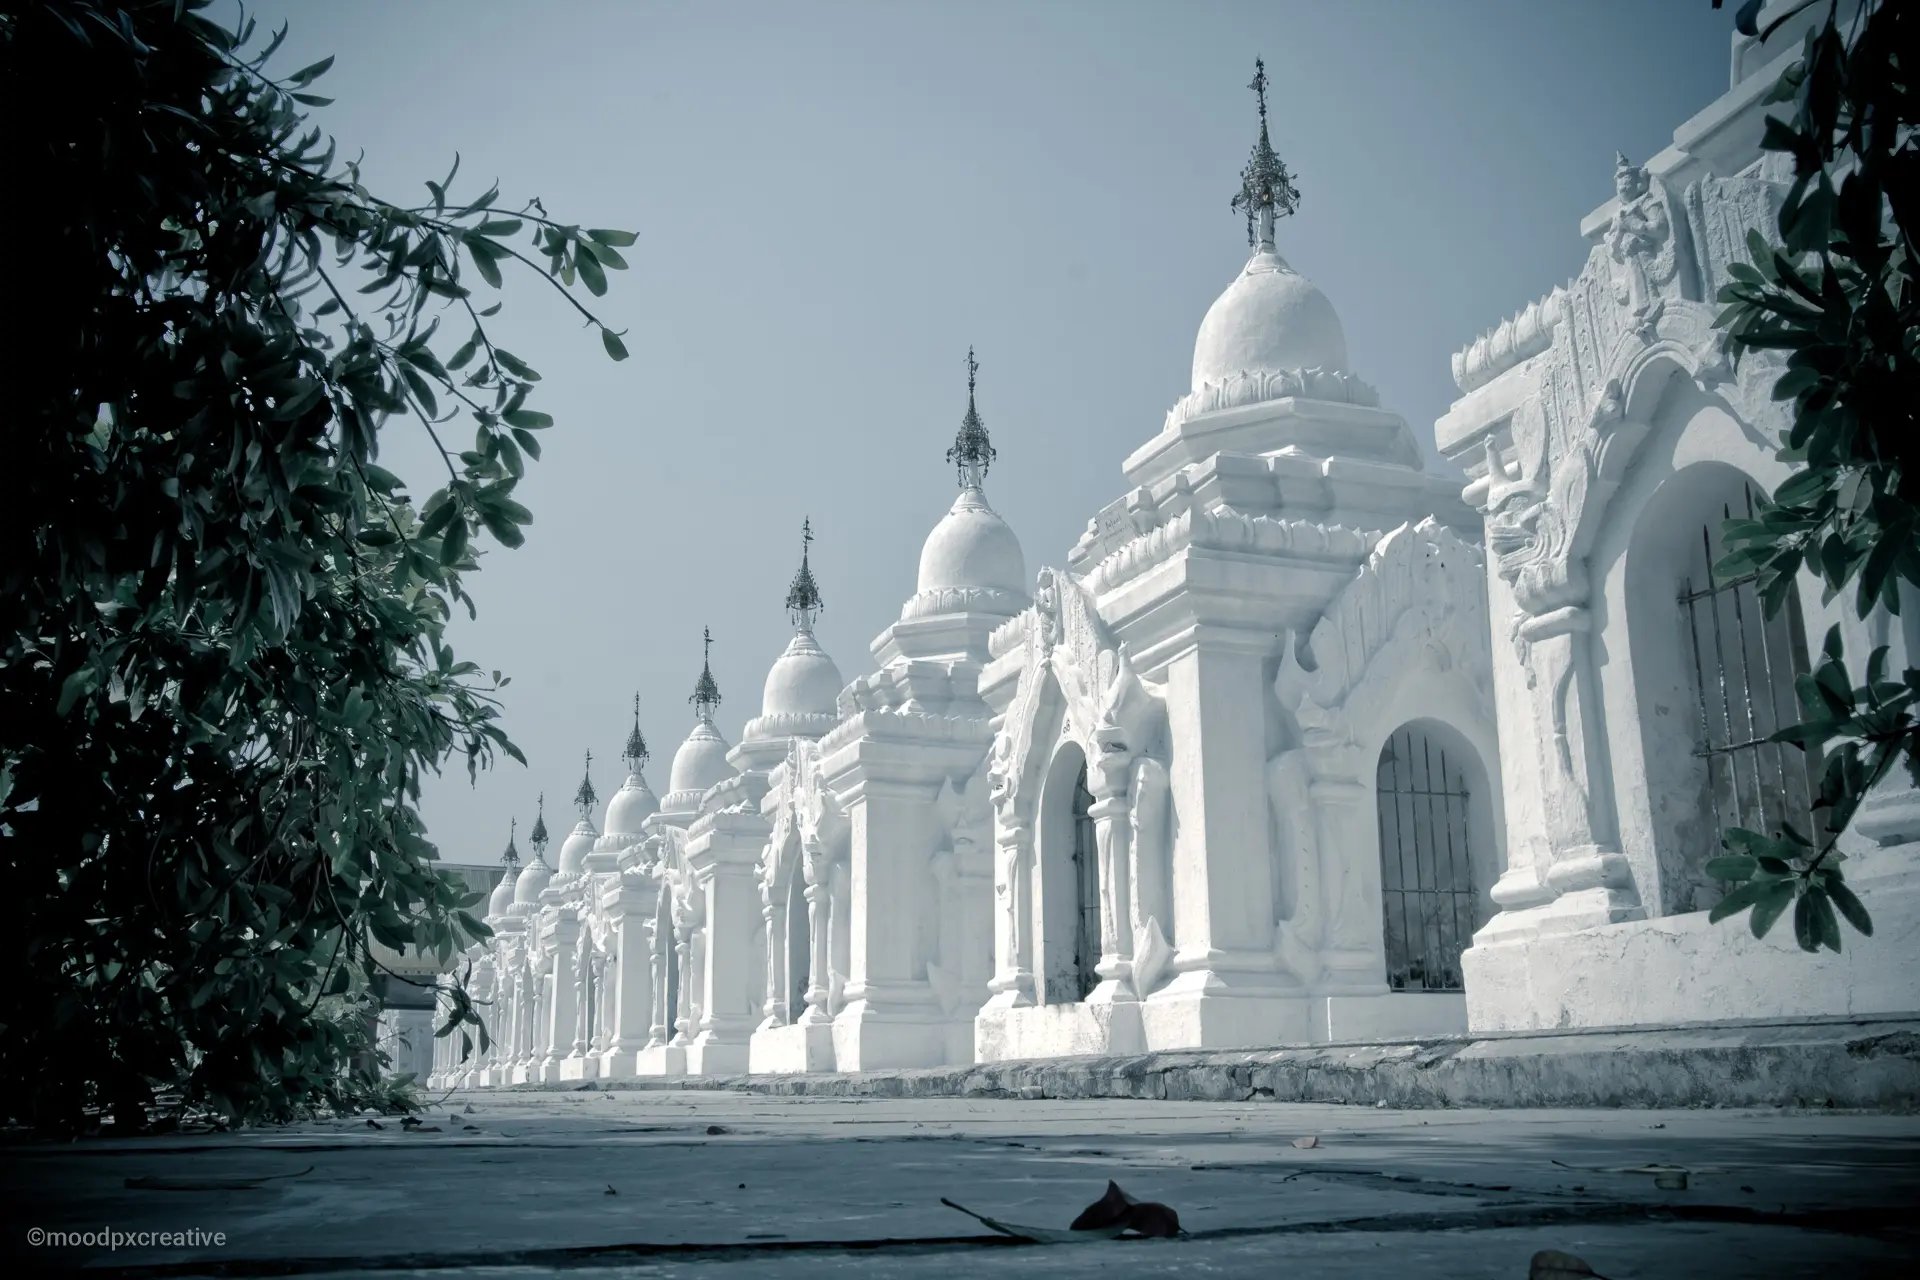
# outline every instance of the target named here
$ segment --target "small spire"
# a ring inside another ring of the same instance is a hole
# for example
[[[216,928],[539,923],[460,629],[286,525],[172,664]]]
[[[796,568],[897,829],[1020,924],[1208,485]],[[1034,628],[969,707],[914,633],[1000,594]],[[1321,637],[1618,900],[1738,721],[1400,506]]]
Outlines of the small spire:
[[[549,836],[544,820],[544,792],[540,792],[538,800],[538,808],[536,821],[530,833],[530,844],[534,851],[536,861],[544,862],[544,853],[549,843]]]
[[[803,521],[803,548],[801,565],[790,585],[786,603],[793,626],[802,631],[811,631],[815,620],[825,606],[810,567],[809,558],[810,545],[814,538],[809,518]]]
[[[968,407],[954,444],[947,452],[946,460],[957,467],[959,482],[962,488],[980,488],[991,462],[998,456],[976,408],[976,382],[978,367],[971,345],[968,354]]]
[[[650,756],[640,724],[639,693],[634,694],[634,723],[623,752],[623,758],[627,764],[631,774],[638,774]]]
[[[1231,202],[1231,208],[1246,217],[1249,244],[1270,248],[1273,243],[1274,222],[1295,212],[1300,196],[1290,171],[1271,146],[1268,130],[1266,92],[1269,82],[1262,59],[1256,59],[1256,76],[1248,86],[1257,95],[1260,124],[1259,136],[1242,176],[1242,186]]]
[[[516,846],[515,835],[517,828],[517,818],[510,819],[510,835],[508,844],[500,860],[506,865],[510,872],[519,866],[521,856]]]
[[[712,639],[710,628],[703,628],[703,669],[689,702],[695,707],[697,717],[702,720],[711,720],[722,700],[717,684],[711,672],[710,653]]]
[[[590,820],[591,812],[597,801],[597,796],[590,779],[591,759],[591,750],[585,752],[585,772],[581,783],[574,797],[574,802],[583,820]]]

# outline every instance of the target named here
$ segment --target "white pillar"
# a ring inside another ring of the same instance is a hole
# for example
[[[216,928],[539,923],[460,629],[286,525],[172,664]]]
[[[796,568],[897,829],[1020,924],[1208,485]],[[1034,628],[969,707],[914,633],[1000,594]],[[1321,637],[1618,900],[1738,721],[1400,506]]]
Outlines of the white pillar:
[[[560,1080],[560,1064],[570,1050],[574,1033],[577,978],[574,956],[580,926],[569,910],[556,913],[551,923],[551,968],[547,983],[548,1005],[541,1029],[542,1048],[533,1079],[545,1081]]]
[[[1272,638],[1202,625],[1196,628],[1187,650],[1171,660],[1167,670],[1168,726],[1172,749],[1171,785],[1177,822],[1172,857],[1176,947],[1172,981],[1148,1000],[1143,1013],[1149,1046],[1238,1047],[1305,1038],[1307,1005],[1299,990],[1283,983],[1274,957],[1273,878],[1264,774],[1267,755],[1264,645]]]

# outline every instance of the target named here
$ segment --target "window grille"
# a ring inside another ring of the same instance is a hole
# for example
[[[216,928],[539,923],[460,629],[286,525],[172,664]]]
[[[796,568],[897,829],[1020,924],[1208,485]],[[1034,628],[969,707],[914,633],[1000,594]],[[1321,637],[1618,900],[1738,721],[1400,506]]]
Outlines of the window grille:
[[[1380,756],[1376,784],[1379,815],[1387,976],[1391,990],[1413,992],[1462,992],[1460,956],[1470,940],[1475,921],[1475,895],[1472,883],[1469,809],[1470,795],[1459,761],[1415,728],[1403,728],[1390,737]]]
[[[1718,851],[1717,834],[1735,826],[1775,835],[1787,824],[1811,839],[1816,758],[1794,745],[1767,741],[1777,729],[1797,722],[1794,679],[1809,669],[1804,627],[1797,593],[1789,592],[1779,613],[1766,617],[1755,574],[1716,582],[1712,567],[1722,554],[1716,522],[1700,530],[1705,566],[1683,581],[1679,602],[1686,621],[1695,688],[1697,720],[1696,756],[1704,761],[1715,837],[1702,859]],[[1751,489],[1746,498],[1747,516],[1754,514]]]

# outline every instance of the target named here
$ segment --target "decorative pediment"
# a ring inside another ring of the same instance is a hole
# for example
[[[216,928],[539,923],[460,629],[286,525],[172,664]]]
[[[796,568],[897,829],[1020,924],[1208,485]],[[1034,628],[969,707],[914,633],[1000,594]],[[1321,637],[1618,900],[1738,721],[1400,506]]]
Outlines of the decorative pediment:
[[[1049,568],[1039,571],[1033,604],[1019,633],[1026,652],[1013,697],[999,723],[987,768],[993,802],[1011,818],[1017,813],[1030,818],[1030,797],[1038,788],[1038,773],[1057,738],[1063,734],[1080,744],[1091,761],[1107,749],[1123,752],[1138,749],[1138,738],[1157,711],[1155,701],[1132,668],[1124,649],[1101,619],[1087,585],[1069,572]]]
[[[1488,547],[1523,608],[1534,615],[1585,602],[1590,590],[1584,562],[1604,509],[1627,473],[1647,430],[1646,416],[1667,378],[1678,372],[1729,398],[1745,421],[1763,410],[1774,371],[1767,361],[1743,362],[1737,375],[1723,354],[1712,301],[1736,262],[1746,261],[1749,229],[1771,236],[1784,187],[1757,175],[1697,181],[1676,204],[1657,179],[1621,159],[1615,171],[1620,195],[1581,272],[1563,290],[1495,332],[1510,330],[1504,348],[1527,367],[1532,389],[1508,423],[1514,461],[1509,465],[1489,439],[1486,511]],[[1455,359],[1463,390],[1495,375],[1499,358],[1484,338]]]
[[[1430,517],[1416,525],[1403,525],[1386,536],[1349,584],[1332,601],[1305,637],[1285,649],[1274,687],[1282,706],[1293,714],[1304,734],[1340,737],[1359,709],[1353,703],[1369,689],[1385,692],[1393,682],[1385,677],[1422,661],[1460,670],[1472,680],[1491,716],[1491,658],[1483,553]]]

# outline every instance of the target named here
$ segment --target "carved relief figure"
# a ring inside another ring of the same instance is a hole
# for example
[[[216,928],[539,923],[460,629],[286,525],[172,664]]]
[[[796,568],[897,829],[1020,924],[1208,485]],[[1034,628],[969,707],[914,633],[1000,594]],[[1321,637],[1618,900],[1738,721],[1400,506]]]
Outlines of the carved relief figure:
[[[1656,189],[1644,167],[1632,165],[1623,154],[1616,154],[1615,183],[1619,206],[1605,239],[1608,253],[1618,267],[1614,276],[1614,297],[1629,307],[1636,327],[1651,327],[1664,307],[1664,296],[1677,276],[1677,253],[1663,191]]]

